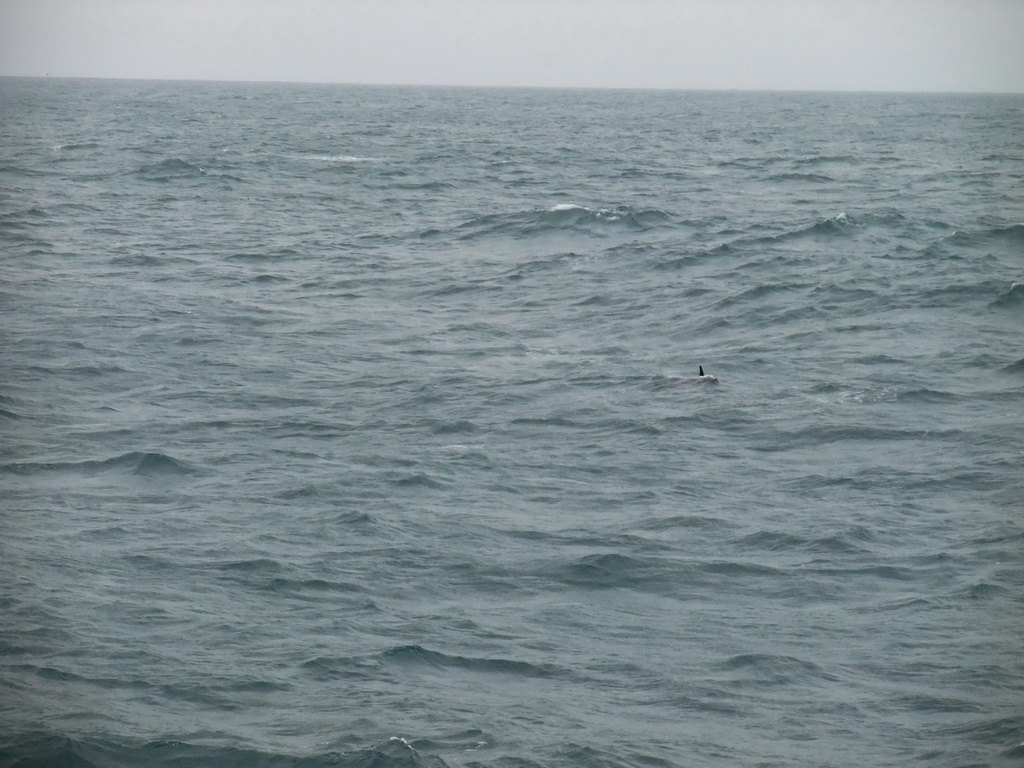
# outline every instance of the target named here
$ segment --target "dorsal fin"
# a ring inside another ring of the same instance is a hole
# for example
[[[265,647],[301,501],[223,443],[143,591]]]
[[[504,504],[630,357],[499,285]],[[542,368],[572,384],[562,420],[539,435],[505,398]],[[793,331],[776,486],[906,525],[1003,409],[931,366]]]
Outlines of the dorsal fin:
[[[705,376],[705,374],[702,365],[699,365],[699,376],[701,377]]]

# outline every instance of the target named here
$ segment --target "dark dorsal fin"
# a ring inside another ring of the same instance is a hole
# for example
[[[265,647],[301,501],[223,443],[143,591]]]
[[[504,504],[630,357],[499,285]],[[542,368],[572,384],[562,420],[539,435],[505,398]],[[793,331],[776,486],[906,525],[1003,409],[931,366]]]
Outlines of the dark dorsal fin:
[[[701,377],[705,376],[705,374],[702,366],[699,366],[699,376]]]

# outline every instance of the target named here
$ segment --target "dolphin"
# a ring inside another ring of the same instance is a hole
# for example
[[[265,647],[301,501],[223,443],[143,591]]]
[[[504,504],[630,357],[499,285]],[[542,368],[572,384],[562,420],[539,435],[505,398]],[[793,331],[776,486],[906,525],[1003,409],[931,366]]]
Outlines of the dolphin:
[[[671,387],[693,384],[718,384],[720,380],[716,377],[705,373],[702,365],[698,365],[698,376],[694,378],[682,379],[677,380],[670,384]]]

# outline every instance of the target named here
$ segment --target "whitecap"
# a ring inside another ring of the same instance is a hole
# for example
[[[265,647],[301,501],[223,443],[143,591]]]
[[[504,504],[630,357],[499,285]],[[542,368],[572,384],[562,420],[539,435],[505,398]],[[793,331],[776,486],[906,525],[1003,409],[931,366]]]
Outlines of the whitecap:
[[[323,162],[346,163],[354,163],[377,162],[380,158],[349,155],[313,155],[308,157],[309,159]]]

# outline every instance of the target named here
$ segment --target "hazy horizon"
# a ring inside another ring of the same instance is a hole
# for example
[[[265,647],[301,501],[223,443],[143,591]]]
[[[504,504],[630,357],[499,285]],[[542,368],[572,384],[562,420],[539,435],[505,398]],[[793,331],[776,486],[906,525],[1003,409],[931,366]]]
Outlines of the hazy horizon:
[[[981,0],[969,4],[945,0],[910,0],[894,8],[881,0],[847,3],[830,0],[711,0],[618,2],[611,0],[524,0],[486,5],[468,0],[396,0],[378,5],[365,0],[298,0],[287,4],[271,0],[223,0],[213,3],[185,0],[0,0],[0,76],[39,76],[126,79],[322,83],[368,85],[470,86],[687,90],[1024,93],[1024,4],[1015,0]]]
[[[584,90],[635,91],[750,93],[793,93],[922,95],[1011,96],[1024,95],[1024,91],[998,91],[916,90],[912,91],[872,89],[784,88],[735,88],[651,86],[549,85],[510,85],[397,82],[363,82],[327,80],[270,80],[224,79],[195,77],[185,78],[96,76],[86,75],[55,75],[47,73],[42,75],[0,74],[0,78],[54,80],[95,80],[152,83],[184,83],[297,85],[384,88],[463,89]]]

